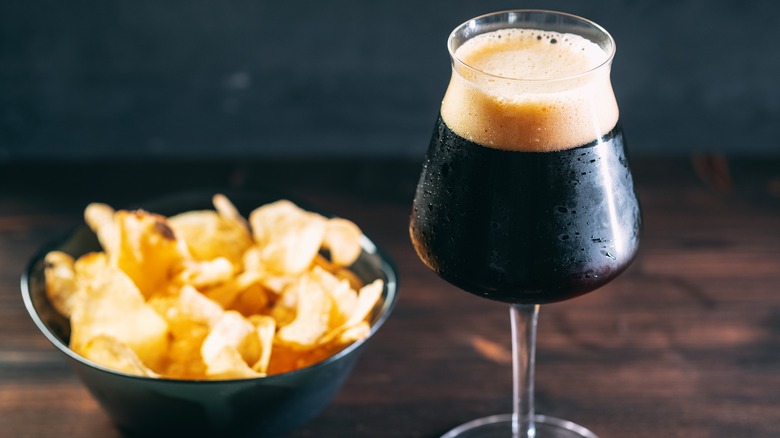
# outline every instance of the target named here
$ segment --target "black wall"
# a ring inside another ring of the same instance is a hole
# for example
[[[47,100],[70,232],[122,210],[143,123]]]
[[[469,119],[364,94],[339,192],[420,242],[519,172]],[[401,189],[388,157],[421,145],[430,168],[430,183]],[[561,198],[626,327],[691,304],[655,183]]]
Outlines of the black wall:
[[[451,29],[468,18],[492,11],[516,8],[541,8],[562,10],[590,18],[608,28],[619,46],[612,76],[633,153],[689,153],[696,150],[742,153],[780,153],[780,2],[733,0],[474,1],[458,0],[348,0],[311,2],[230,0],[218,1],[193,0],[0,1],[0,163],[37,160],[110,160],[134,157],[151,158],[333,156],[422,157],[450,74],[445,42]]]

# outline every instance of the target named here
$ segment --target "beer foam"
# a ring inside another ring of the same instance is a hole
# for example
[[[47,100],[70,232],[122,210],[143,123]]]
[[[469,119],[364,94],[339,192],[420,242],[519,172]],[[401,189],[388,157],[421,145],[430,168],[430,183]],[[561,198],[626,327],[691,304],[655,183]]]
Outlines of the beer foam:
[[[618,121],[618,108],[609,78],[609,54],[596,44],[578,35],[528,29],[503,29],[471,38],[455,51],[452,78],[442,103],[441,114],[444,121],[455,133],[475,143],[494,148],[524,151],[550,151],[566,149],[590,143],[609,132]]]

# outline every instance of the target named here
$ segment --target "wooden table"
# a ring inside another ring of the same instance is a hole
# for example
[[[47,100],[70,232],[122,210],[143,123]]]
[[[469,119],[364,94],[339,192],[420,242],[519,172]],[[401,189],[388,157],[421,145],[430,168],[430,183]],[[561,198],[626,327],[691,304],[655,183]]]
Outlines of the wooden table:
[[[459,292],[427,270],[415,255],[408,238],[407,221],[419,164],[356,160],[327,162],[223,163],[145,163],[102,165],[20,165],[0,167],[0,435],[7,437],[112,437],[120,436],[58,351],[40,334],[23,307],[18,282],[28,260],[44,244],[80,222],[83,207],[90,201],[103,201],[119,207],[172,192],[195,188],[253,188],[270,184],[356,222],[395,259],[400,275],[400,300],[391,318],[373,340],[341,393],[330,407],[293,437],[435,437],[463,421],[510,410],[511,390],[508,311],[506,306]],[[638,258],[625,274],[602,290],[568,302],[544,306],[540,316],[537,379],[538,411],[580,422],[604,437],[780,437],[780,159],[728,160],[716,156],[691,158],[638,157],[633,162],[646,225]]]

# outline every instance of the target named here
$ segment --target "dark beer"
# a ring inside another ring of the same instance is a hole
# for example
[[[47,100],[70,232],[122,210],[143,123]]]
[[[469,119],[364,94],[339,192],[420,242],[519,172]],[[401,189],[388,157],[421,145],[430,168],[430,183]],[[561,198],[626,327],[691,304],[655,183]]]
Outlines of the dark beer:
[[[640,215],[626,156],[623,132],[618,119],[618,110],[609,79],[609,55],[593,43],[575,35],[524,29],[506,29],[471,38],[453,53],[453,73],[426,157],[415,197],[410,229],[413,245],[423,261],[439,275],[460,288],[487,298],[513,303],[540,304],[564,300],[589,292],[609,282],[630,264],[638,244]]]
[[[424,165],[414,203],[411,226],[412,241],[421,259],[442,278],[465,290],[491,299],[514,303],[540,304],[568,299],[593,290],[607,283],[625,269],[633,258],[638,242],[640,218],[626,157],[622,130],[619,124],[606,135],[585,146],[550,152],[517,152],[485,147],[458,136],[439,118]]]

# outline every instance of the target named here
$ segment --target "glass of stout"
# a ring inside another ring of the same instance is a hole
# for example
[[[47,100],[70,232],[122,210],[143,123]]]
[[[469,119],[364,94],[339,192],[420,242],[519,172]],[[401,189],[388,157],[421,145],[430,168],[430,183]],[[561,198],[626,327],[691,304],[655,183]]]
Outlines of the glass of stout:
[[[609,76],[615,49],[614,40],[604,28],[583,18],[550,11],[519,10],[500,12],[477,17],[457,27],[447,39],[453,72],[424,162],[414,200],[410,229],[413,245],[424,263],[452,285],[482,297],[510,304],[514,365],[513,414],[491,416],[466,423],[447,433],[444,437],[596,437],[590,430],[569,421],[535,414],[533,389],[536,328],[539,305],[571,299],[596,289],[615,278],[633,261],[638,245],[641,217],[628,164],[622,126]]]

